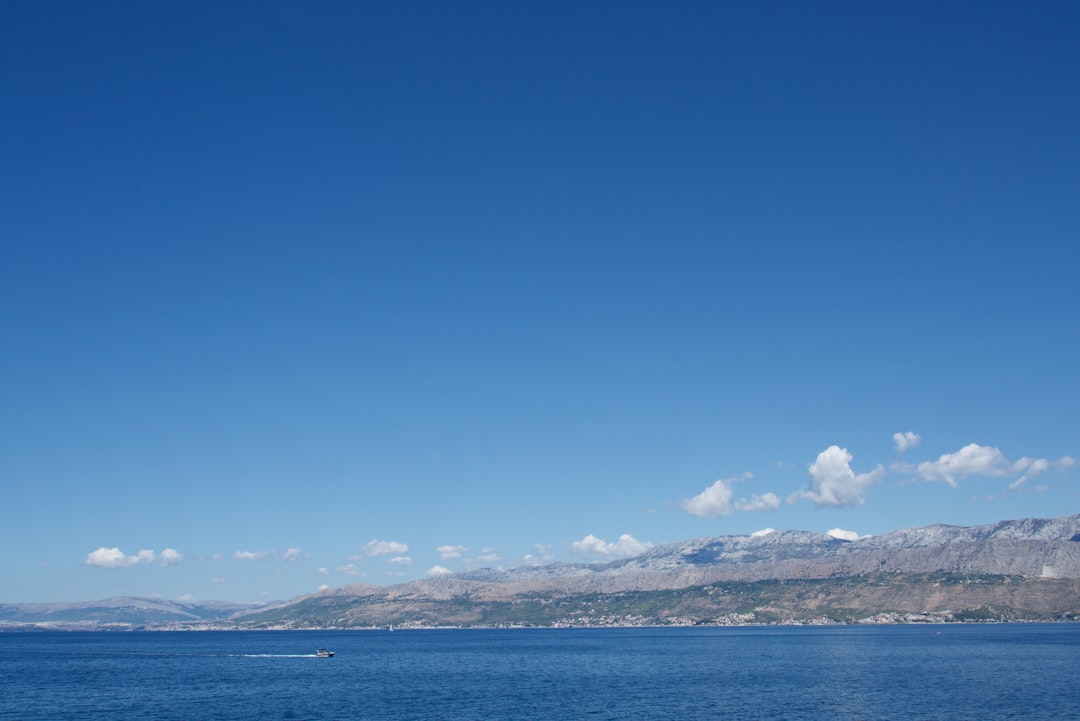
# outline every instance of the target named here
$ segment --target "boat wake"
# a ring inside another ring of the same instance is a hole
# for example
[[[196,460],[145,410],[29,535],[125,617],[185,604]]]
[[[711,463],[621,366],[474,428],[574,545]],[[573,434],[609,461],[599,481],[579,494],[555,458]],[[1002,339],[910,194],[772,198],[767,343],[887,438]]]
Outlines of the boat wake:
[[[232,654],[237,657],[254,658],[318,658],[317,654],[313,653],[309,653],[307,654]]]

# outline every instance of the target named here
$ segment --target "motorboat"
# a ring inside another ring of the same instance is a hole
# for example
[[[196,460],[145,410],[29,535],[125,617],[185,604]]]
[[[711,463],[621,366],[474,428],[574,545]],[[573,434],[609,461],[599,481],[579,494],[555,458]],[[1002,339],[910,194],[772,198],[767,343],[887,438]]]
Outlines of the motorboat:
[[[330,650],[324,649],[318,649],[316,652],[316,656],[320,658],[328,658],[334,656],[334,652]]]

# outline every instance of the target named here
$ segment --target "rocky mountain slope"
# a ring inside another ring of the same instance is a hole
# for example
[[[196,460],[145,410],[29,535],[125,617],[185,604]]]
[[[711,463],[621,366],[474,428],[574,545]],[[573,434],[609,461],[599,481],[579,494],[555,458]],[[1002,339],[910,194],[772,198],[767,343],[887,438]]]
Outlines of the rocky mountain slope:
[[[965,620],[1080,620],[1080,515],[1049,519],[1025,519],[972,527],[937,525],[851,540],[802,531],[702,538],[658,547],[636,557],[598,564],[557,564],[481,570],[384,587],[365,585],[343,586],[275,605],[256,607],[123,598],[84,604],[34,604],[0,605],[0,627],[315,628],[463,625],[588,625]]]
[[[479,571],[455,576],[459,579],[512,584],[515,589],[562,589],[586,592],[674,588],[725,581],[745,581],[818,578],[873,573],[930,573],[940,571],[971,574],[1014,575],[1032,578],[1080,578],[1080,515],[1053,519],[1027,519],[974,527],[938,525],[904,530],[851,541],[803,531],[774,532],[762,535],[703,538],[657,547],[637,557],[598,565],[556,564],[542,567]]]
[[[601,564],[557,564],[507,569],[487,569],[389,587],[348,586],[305,597],[284,606],[234,619],[246,627],[275,627],[413,625],[478,625],[526,623],[541,625],[578,625],[686,622],[707,623],[819,620],[906,619],[1023,618],[1062,619],[1080,615],[1080,515],[1053,519],[1027,519],[974,527],[935,525],[850,541],[803,531],[774,532],[762,535],[704,538],[657,547],[637,557]]]

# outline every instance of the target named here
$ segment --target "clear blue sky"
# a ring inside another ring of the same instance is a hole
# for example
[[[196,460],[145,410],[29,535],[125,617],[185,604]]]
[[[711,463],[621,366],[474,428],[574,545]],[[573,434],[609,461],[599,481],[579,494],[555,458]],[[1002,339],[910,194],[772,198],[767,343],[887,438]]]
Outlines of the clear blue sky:
[[[121,594],[247,601],[283,598],[348,583],[386,584],[469,567],[609,558],[660,543],[773,528],[872,534],[929,523],[969,524],[1080,513],[1078,273],[1080,248],[1080,5],[1075,3],[693,2],[512,2],[340,3],[335,2],[8,2],[0,12],[0,235],[0,503],[0,602],[86,600]]]

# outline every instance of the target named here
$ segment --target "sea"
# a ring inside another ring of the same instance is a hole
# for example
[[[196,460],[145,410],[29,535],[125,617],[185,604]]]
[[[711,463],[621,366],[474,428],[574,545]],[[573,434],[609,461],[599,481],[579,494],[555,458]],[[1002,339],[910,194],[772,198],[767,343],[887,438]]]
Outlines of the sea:
[[[0,632],[0,720],[167,721],[277,719],[384,721],[702,721],[712,719],[759,721],[817,720],[1066,721],[1080,718],[1080,627],[1080,623],[859,626],[521,629],[450,629],[341,631],[179,632]],[[315,656],[318,647],[335,651],[332,659]]]

